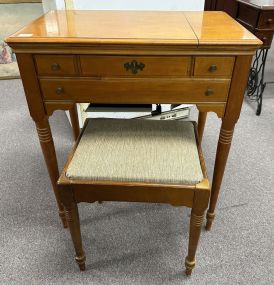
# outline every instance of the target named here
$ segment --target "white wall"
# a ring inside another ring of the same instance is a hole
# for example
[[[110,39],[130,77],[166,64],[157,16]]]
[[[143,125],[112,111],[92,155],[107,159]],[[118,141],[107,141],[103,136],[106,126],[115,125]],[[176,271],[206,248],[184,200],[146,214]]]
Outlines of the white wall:
[[[204,0],[73,0],[74,9],[83,9],[114,10],[190,10],[188,11],[195,10],[203,10],[204,4]],[[64,9],[65,7],[64,0],[45,0],[42,2],[56,2],[56,9]]]
[[[64,2],[65,1],[56,0],[58,1],[54,0],[44,0],[42,1],[43,5],[43,9],[45,13],[50,10],[54,10],[57,9],[57,4],[61,6],[61,3],[63,6]],[[61,8],[60,6],[60,9],[63,9],[63,7]]]

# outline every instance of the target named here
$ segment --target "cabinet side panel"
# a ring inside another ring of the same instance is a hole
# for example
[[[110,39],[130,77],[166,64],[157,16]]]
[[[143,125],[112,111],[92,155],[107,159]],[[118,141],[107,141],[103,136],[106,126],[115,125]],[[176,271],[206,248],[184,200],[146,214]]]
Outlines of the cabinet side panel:
[[[37,79],[35,67],[33,58],[31,54],[18,54],[16,55],[21,76],[24,88],[26,98],[28,105],[29,111],[32,118],[36,121],[40,121],[44,118],[46,114],[43,102],[40,91],[39,83]]]

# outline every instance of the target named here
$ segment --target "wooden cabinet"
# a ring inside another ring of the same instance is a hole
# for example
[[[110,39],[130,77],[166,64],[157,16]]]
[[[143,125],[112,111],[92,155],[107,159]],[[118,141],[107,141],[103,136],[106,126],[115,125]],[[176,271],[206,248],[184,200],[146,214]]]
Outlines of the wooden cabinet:
[[[205,0],[205,4],[204,9],[206,11],[210,11],[215,10],[220,11],[224,11],[234,18],[236,17],[237,11],[237,1],[235,0]]]
[[[209,230],[215,215],[214,212],[229,151],[235,125],[239,117],[252,57],[261,43],[255,36],[224,13],[212,12],[95,11],[52,11],[6,39],[16,53],[30,114],[35,122],[38,135],[59,208],[59,214],[65,226],[64,210],[57,182],[59,176],[55,149],[48,118],[56,110],[69,110],[72,118],[75,118],[75,103],[91,102],[102,103],[136,103],[140,104],[167,103],[179,104],[190,102],[196,104],[204,119],[198,122],[202,130],[205,122],[205,112],[214,112],[222,119],[213,177],[211,200],[207,216],[207,229]],[[77,120],[72,119],[72,123],[75,127]],[[191,263],[193,268],[195,262],[193,256]],[[80,131],[75,129],[75,138]]]

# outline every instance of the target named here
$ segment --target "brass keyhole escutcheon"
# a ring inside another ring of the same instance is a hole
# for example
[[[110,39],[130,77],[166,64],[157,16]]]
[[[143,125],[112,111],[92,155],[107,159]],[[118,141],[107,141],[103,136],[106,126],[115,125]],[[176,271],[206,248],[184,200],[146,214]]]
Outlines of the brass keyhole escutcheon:
[[[210,89],[210,88],[206,90],[205,95],[208,96],[212,96],[214,93],[213,89]]]
[[[215,65],[211,65],[208,70],[210,71],[208,72],[213,72],[217,71],[217,66]]]
[[[60,65],[57,63],[53,63],[51,66],[51,70],[53,71],[57,71],[60,70]]]
[[[142,71],[144,69],[145,65],[144,63],[140,62],[139,63],[135,60],[133,60],[133,61],[125,63],[124,65],[124,69],[125,67],[126,71],[130,71],[129,70],[133,73],[131,74],[136,74],[139,72],[137,71]]]
[[[60,95],[60,94],[64,93],[64,88],[62,87],[57,87],[56,90],[56,94]]]

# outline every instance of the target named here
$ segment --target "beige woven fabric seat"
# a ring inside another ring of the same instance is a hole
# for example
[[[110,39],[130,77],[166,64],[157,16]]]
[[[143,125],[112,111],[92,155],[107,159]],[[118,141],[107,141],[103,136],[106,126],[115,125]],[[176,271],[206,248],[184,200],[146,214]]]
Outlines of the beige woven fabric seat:
[[[201,169],[194,130],[194,126],[192,122],[171,121],[160,121],[133,119],[134,120],[118,119],[93,119],[88,122],[72,159],[66,172],[66,176],[70,179],[91,180],[144,182],[174,184],[180,184],[193,185],[203,181],[203,174]]]

